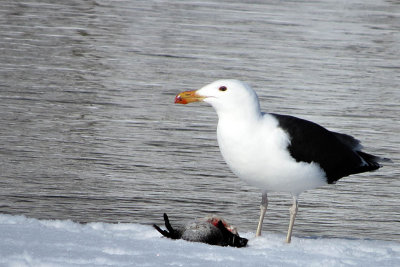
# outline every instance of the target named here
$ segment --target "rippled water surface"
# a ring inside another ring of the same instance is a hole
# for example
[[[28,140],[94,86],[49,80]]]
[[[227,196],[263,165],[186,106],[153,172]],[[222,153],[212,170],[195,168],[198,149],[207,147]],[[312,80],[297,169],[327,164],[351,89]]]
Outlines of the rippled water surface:
[[[192,218],[216,212],[238,226],[240,231],[255,231],[259,213],[260,191],[245,184],[231,173],[219,153],[215,134],[217,118],[213,109],[205,104],[173,105],[174,95],[183,90],[196,89],[218,78],[236,78],[246,81],[257,90],[264,111],[289,114],[312,120],[333,130],[351,134],[362,140],[366,151],[390,158],[394,161],[377,172],[351,176],[340,180],[337,184],[306,192],[300,196],[300,209],[294,231],[295,236],[322,236],[392,240],[400,241],[400,173],[399,169],[400,127],[400,5],[398,1],[261,1],[251,4],[234,1],[22,1],[0,0],[0,213],[21,214],[37,218],[70,219],[81,222],[97,221],[112,222],[161,223],[163,211],[169,213],[173,221]],[[265,231],[286,233],[291,195],[276,193],[270,195],[270,203],[264,225]]]

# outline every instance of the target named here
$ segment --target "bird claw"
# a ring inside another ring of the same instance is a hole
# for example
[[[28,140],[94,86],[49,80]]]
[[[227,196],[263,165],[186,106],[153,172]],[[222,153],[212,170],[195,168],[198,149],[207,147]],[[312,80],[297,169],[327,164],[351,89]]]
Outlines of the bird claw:
[[[165,223],[167,230],[163,230],[158,226],[155,224],[153,224],[153,227],[164,236],[168,238],[175,239],[180,239],[181,237],[181,233],[172,228],[171,223],[170,225],[169,219],[166,213],[163,214],[163,215]]]

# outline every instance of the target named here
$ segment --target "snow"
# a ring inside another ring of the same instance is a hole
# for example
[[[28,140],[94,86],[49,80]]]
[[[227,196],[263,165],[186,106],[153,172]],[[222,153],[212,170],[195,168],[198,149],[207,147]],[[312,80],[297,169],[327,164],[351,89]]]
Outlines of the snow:
[[[254,238],[254,233],[240,233],[244,237],[249,238],[249,245],[245,248],[220,247],[199,243],[193,243],[182,240],[173,240],[162,238],[160,234],[149,225],[133,224],[126,223],[122,224],[97,223],[81,224],[70,221],[52,220],[40,220],[19,216],[0,214],[0,266],[132,266],[218,266],[261,266],[400,266],[400,243],[387,241],[371,240],[338,239],[314,237],[293,237],[291,245],[284,243],[285,237],[281,234],[264,233],[262,237]]]

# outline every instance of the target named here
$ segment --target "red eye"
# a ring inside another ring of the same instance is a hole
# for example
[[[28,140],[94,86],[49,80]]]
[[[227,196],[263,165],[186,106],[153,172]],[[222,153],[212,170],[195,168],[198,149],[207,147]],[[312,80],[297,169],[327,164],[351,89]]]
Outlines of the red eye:
[[[219,90],[222,91],[226,91],[227,89],[227,87],[226,86],[223,86],[219,87]]]

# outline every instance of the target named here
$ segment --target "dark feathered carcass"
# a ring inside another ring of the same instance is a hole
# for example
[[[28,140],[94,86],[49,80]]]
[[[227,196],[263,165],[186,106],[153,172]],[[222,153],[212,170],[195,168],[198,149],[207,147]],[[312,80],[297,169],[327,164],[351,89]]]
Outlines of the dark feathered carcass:
[[[153,227],[165,237],[173,239],[183,239],[189,241],[206,243],[212,245],[242,247],[246,247],[248,240],[245,238],[240,237],[235,227],[230,226],[224,219],[217,216],[209,216],[204,218],[200,218],[179,226],[174,229],[171,225],[168,217],[166,213],[164,213],[164,219],[167,230],[163,230],[158,226],[154,224]]]

